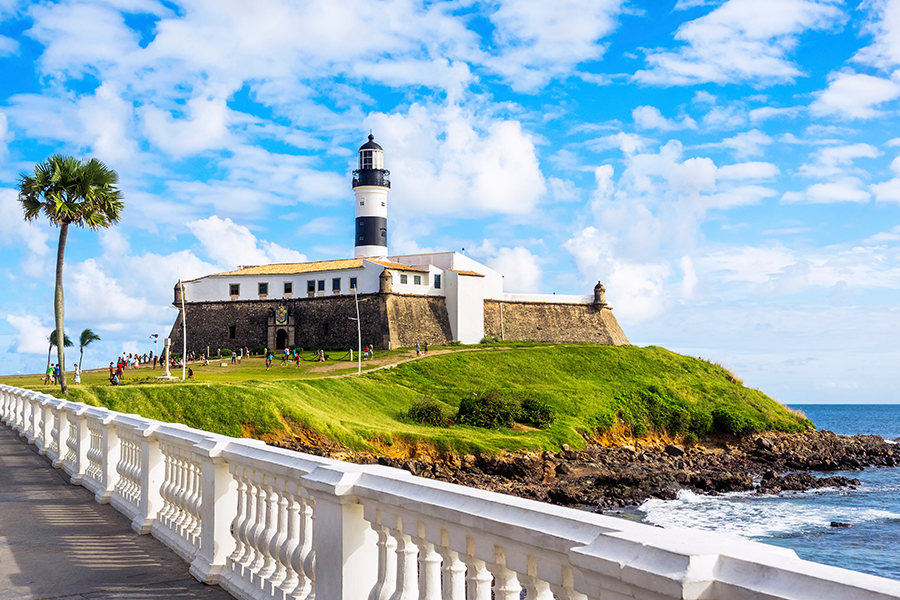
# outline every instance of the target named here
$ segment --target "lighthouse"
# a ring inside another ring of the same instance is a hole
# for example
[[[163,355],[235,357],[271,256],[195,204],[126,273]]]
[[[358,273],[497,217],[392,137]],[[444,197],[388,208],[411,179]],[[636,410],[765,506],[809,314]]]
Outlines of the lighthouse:
[[[358,169],[353,172],[353,187],[356,205],[355,248],[355,258],[365,257],[369,258],[386,257],[388,252],[387,243],[387,198],[390,187],[389,171],[384,168],[384,152],[381,146],[374,141],[374,136],[370,134],[366,143],[361,146],[358,152]]]

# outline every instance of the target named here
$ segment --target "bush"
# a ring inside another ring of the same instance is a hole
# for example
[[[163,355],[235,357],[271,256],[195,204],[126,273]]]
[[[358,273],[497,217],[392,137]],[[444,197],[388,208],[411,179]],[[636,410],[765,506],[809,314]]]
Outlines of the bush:
[[[408,418],[418,423],[439,427],[448,427],[454,423],[448,417],[443,408],[438,402],[431,398],[426,396],[413,404],[409,409],[406,414]]]
[[[519,419],[521,422],[529,424],[542,429],[547,427],[555,421],[556,416],[554,410],[546,400],[533,396],[526,396],[520,400],[520,412]]]
[[[459,340],[450,340],[447,345],[450,346],[459,346],[461,345],[461,341]]]
[[[713,429],[717,432],[738,435],[754,430],[762,430],[766,428],[763,423],[759,422],[751,416],[735,412],[734,409],[730,410],[723,407],[717,407],[712,412],[712,419]]]
[[[228,349],[221,349],[220,353],[222,357],[230,357],[232,354],[232,350]]]
[[[519,411],[519,407],[515,402],[502,398],[498,392],[492,391],[485,393],[473,393],[462,399],[456,419],[458,423],[489,429],[509,428],[513,426]]]
[[[480,343],[483,344],[496,344],[501,342],[500,338],[496,336],[488,335],[483,337]]]
[[[257,346],[251,350],[251,354],[254,355],[260,356],[265,354],[266,350],[267,349],[263,346]]]
[[[592,419],[592,425],[595,430],[602,433],[610,430],[617,422],[616,414],[610,410],[606,410],[595,415]]]

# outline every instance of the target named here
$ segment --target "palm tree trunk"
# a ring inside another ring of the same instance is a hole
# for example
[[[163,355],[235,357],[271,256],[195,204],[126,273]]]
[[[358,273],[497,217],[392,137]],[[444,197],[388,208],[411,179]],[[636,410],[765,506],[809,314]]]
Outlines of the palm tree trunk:
[[[46,380],[47,376],[47,372],[49,371],[50,365],[51,355],[53,346],[52,342],[50,345],[49,343],[48,354],[47,365],[44,372],[45,373],[44,377]],[[49,385],[49,380],[47,382]]]
[[[67,387],[65,361],[64,307],[63,286],[63,270],[64,254],[69,224],[66,222],[61,223],[57,257],[55,295],[54,304],[57,338],[58,360],[60,375],[61,394],[66,395],[68,390]]]

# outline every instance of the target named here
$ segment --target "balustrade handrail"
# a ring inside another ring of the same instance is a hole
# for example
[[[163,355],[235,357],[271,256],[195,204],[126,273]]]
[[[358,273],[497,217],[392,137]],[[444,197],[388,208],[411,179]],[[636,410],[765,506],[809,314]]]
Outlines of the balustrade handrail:
[[[108,502],[131,519],[135,532],[153,535],[190,563],[194,578],[221,586],[240,599],[395,600],[519,599],[524,588],[528,599],[596,600],[608,598],[758,598],[900,600],[900,584],[891,580],[800,560],[793,551],[707,532],[664,530],[624,520],[412,476],[407,472],[376,465],[358,465],[271,447],[257,440],[237,439],[64,400],[0,384],[0,418],[70,475],[71,481],[94,491],[97,502]]]

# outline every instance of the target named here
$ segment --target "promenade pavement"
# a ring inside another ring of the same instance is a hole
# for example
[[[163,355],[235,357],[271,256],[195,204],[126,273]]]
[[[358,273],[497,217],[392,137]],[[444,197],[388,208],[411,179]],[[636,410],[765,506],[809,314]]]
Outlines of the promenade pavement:
[[[189,565],[152,536],[141,536],[132,531],[129,520],[111,506],[96,504],[92,493],[80,486],[72,486],[65,472],[56,469],[17,433],[0,422],[0,600],[64,599],[69,600],[232,600],[232,596],[217,586],[208,586],[193,579],[188,572]]]

